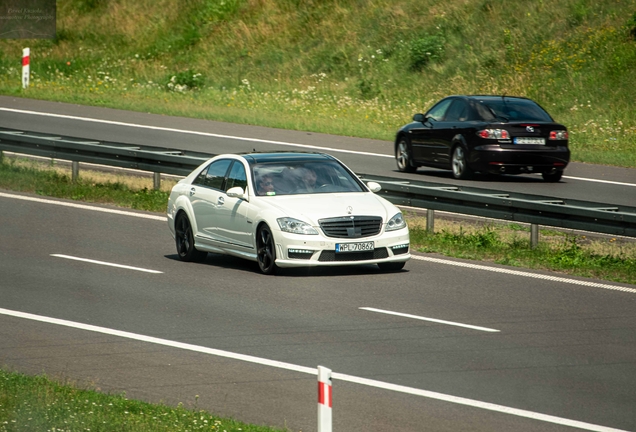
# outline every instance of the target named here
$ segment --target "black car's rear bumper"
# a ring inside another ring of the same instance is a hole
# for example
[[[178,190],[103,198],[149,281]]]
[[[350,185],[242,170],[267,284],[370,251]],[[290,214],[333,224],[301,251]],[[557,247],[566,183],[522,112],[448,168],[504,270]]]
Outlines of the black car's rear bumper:
[[[564,170],[570,159],[570,152],[568,148],[564,146],[554,147],[546,147],[536,148],[536,146],[517,146],[509,148],[504,148],[500,146],[481,146],[473,149],[468,156],[468,165],[475,171],[500,174],[543,173]]]

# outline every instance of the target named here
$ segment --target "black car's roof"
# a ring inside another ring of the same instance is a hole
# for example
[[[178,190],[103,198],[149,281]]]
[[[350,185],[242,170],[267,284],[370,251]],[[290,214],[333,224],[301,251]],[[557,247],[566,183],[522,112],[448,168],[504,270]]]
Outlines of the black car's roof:
[[[478,95],[453,95],[447,97],[456,97],[472,99],[485,100],[501,100],[502,98],[509,99],[515,99],[526,100],[531,102],[535,102],[533,100],[525,97],[508,95],[482,95],[476,94]]]
[[[242,155],[250,165],[259,163],[278,162],[301,161],[309,161],[313,162],[326,161],[332,161],[335,159],[331,156],[323,153],[309,152],[295,152],[283,151],[281,152],[254,153],[242,154]]]

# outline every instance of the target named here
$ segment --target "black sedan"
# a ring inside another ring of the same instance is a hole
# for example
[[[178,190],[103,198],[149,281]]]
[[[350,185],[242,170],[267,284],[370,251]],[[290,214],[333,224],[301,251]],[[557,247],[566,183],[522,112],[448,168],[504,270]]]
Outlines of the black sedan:
[[[554,120],[540,105],[529,99],[521,97],[486,95],[458,96],[445,97],[424,114],[414,114],[413,122],[404,126],[398,131],[395,142],[395,152],[398,169],[403,172],[415,172],[418,167],[425,166],[451,170],[456,179],[470,179],[475,172],[487,174],[506,174],[541,173],[545,181],[558,183],[570,159],[567,128]]]

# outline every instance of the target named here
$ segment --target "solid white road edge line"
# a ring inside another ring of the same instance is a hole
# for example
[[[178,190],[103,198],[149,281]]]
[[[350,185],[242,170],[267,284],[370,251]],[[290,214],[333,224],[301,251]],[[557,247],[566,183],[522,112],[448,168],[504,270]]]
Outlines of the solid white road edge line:
[[[403,317],[420,320],[461,327],[476,330],[488,332],[500,332],[500,330],[477,326],[455,322],[425,317],[403,313],[379,309],[368,307],[361,307],[358,309],[374,312]]]
[[[137,217],[141,218],[161,221],[165,222],[167,218],[164,216],[159,216],[114,209],[104,208],[91,205],[80,204],[62,201],[18,195],[4,193],[0,192],[0,197],[10,198],[41,203],[63,206],[87,210],[96,211],[121,215]]]
[[[242,137],[204,132],[154,126],[90,118],[33,111],[0,107],[0,111],[5,111],[26,114],[82,121],[107,124],[162,131],[212,137],[262,143],[304,148],[335,152],[363,155],[387,158],[394,158],[394,156],[374,153],[348,150],[310,145],[293,143],[279,141]]]
[[[261,365],[314,375],[318,373],[317,368],[313,368],[241,354],[148,336],[65,320],[0,308],[0,314],[20,318],[99,333],[191,351],[244,361]],[[529,411],[465,398],[373,380],[344,374],[332,373],[332,378],[344,381],[407,394],[419,396],[492,411],[550,423],[580,428],[585,430],[601,432],[627,432],[627,431],[559,417]]]
[[[95,260],[83,258],[60,254],[50,254],[50,256],[79,261],[91,263],[101,265],[115,267],[125,269],[133,270],[150,273],[161,274],[164,272],[154,270],[124,265]]]
[[[504,268],[491,267],[489,266],[476,264],[460,262],[436,258],[416,255],[411,255],[412,259],[423,261],[433,262],[441,264],[450,265],[480,270],[526,277],[565,283],[578,285],[632,293],[636,293],[636,288],[632,288],[606,284],[596,282],[586,281],[548,275],[532,273]]]
[[[628,183],[612,181],[597,179],[582,178],[578,177],[567,176],[563,176],[563,178],[568,179],[572,179],[582,181],[594,182],[601,183],[618,185],[623,186],[636,186],[636,183]]]

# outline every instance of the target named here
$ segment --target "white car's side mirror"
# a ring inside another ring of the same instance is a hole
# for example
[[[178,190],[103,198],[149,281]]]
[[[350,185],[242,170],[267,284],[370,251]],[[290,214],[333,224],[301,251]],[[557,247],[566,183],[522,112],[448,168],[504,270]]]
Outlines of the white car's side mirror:
[[[370,192],[376,193],[380,191],[381,190],[381,186],[380,184],[376,182],[371,181],[367,183],[367,187],[372,191]]]
[[[246,199],[245,192],[243,188],[236,186],[238,187],[233,187],[229,189],[226,193],[229,197],[236,198]]]

